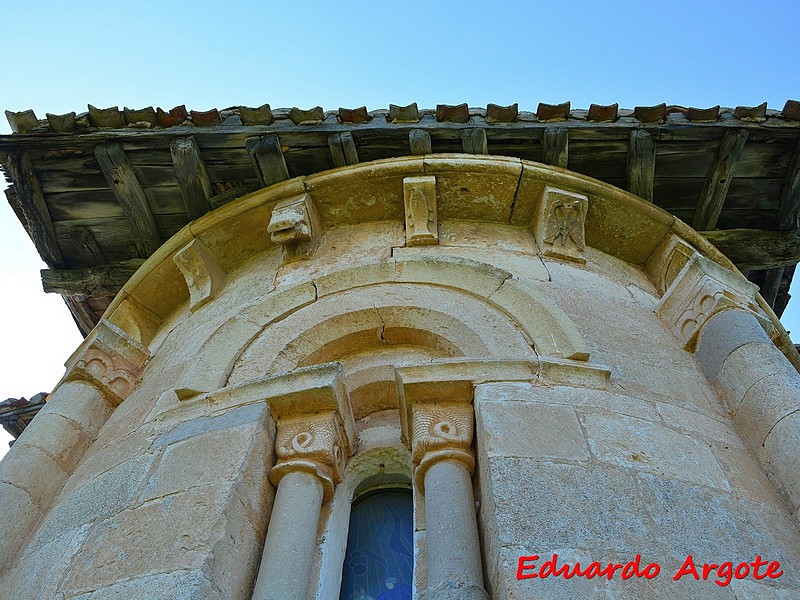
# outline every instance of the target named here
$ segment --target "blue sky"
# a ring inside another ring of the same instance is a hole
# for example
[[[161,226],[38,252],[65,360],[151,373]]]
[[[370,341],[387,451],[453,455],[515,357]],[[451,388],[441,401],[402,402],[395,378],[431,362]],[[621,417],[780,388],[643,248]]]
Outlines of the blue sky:
[[[787,99],[800,99],[800,64],[797,45],[800,2],[596,2],[548,3],[515,1],[439,3],[426,2],[230,2],[42,2],[5,2],[2,8],[0,108],[14,110],[34,109],[37,114],[86,111],[86,105],[170,108],[181,103],[196,110],[242,105],[353,107],[380,108],[417,101],[421,107],[467,102],[472,106],[519,102],[521,110],[535,110],[537,103],[571,101],[574,108],[617,102],[624,108],[662,103],[702,107],[768,104],[780,110]],[[63,373],[62,364],[81,339],[60,297],[42,294],[37,271],[43,266],[5,201],[0,208],[0,323],[4,335],[0,350],[0,399],[49,391]],[[791,303],[785,323],[800,333],[800,307]],[[1,118],[0,133],[10,132]]]

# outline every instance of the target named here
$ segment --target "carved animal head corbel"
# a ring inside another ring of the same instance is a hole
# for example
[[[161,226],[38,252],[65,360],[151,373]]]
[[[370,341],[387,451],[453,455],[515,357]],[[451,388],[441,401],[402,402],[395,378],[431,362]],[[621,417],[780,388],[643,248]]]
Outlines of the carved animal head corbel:
[[[286,263],[309,258],[317,248],[322,230],[312,199],[307,193],[298,198],[278,203],[273,210],[268,228],[272,241],[283,247],[283,262]]]

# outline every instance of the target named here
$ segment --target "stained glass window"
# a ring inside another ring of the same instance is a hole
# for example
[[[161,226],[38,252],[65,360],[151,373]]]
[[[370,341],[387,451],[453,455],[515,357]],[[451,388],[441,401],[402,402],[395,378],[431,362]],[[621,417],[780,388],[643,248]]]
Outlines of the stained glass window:
[[[341,589],[340,600],[412,600],[413,553],[413,511],[411,493],[404,490],[382,490],[359,498],[352,507]]]

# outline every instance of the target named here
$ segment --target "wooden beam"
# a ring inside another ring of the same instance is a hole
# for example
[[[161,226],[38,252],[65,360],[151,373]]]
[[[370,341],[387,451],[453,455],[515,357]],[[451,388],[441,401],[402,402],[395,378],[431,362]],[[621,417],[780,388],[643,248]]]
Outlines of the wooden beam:
[[[629,148],[627,166],[627,189],[632,193],[650,202],[653,202],[653,187],[655,171],[655,156],[654,143],[651,136],[645,129],[631,129],[629,140]]]
[[[85,296],[75,295],[77,296],[63,296],[65,303],[70,311],[77,326],[83,336],[86,337],[100,320],[87,305]]]
[[[332,133],[328,138],[328,143],[334,166],[339,167],[350,165],[358,164],[359,160],[354,140],[350,132]]]
[[[145,258],[151,255],[161,244],[161,238],[146,196],[134,172],[131,164],[124,150],[120,144],[113,143],[98,145],[95,150],[95,155],[101,170],[107,182],[117,199],[131,227],[135,243],[140,257]]]
[[[412,129],[409,133],[409,143],[412,156],[413,155],[421,155],[430,154],[432,151],[431,137],[429,133],[421,129]]]
[[[53,269],[41,269],[42,284],[45,292],[73,296],[80,295],[88,297],[112,296],[116,295],[144,261],[140,259],[133,259],[115,264],[98,266],[84,269],[63,270]]]
[[[72,229],[66,234],[74,253],[78,258],[78,265],[72,264],[69,266],[74,266],[89,267],[104,264],[105,260],[101,249],[88,228],[84,227]]]
[[[785,267],[778,267],[767,271],[766,271],[763,283],[762,282],[760,293],[769,306],[774,308],[782,281],[784,275]]]
[[[289,178],[289,173],[279,138],[275,133],[258,138],[250,138],[246,140],[246,147],[254,163],[259,178],[264,186],[269,186]]]
[[[202,216],[211,210],[211,206],[209,200],[213,194],[210,180],[196,141],[193,136],[173,139],[170,145],[171,155],[176,178],[181,189],[189,220],[194,220]]]
[[[28,233],[41,257],[49,267],[61,266],[63,262],[63,257],[58,245],[52,220],[46,204],[43,189],[33,168],[31,160],[26,152],[9,153],[5,164],[5,168],[14,185],[14,189],[12,193],[7,192],[7,197],[16,213],[24,217],[23,225]]]
[[[471,154],[488,154],[488,145],[485,128],[474,128],[472,129],[465,129],[462,133],[462,140],[463,152]]]
[[[737,163],[748,137],[748,131],[744,129],[727,130],[721,142],[717,157],[707,178],[694,215],[692,226],[699,231],[711,230],[715,228],[726,198],[727,193],[734,175]]]
[[[779,230],[786,231],[797,231],[799,226],[798,219],[800,212],[800,142],[798,142],[791,162],[787,171],[787,174],[782,192],[777,221],[776,225]]]
[[[701,232],[706,238],[729,258],[738,268],[748,270],[764,270],[793,265],[800,262],[800,236],[793,232],[781,232],[766,230],[742,229],[730,229]]]
[[[543,146],[543,163],[564,168],[568,168],[568,149],[569,131],[567,127],[548,127],[544,129]]]

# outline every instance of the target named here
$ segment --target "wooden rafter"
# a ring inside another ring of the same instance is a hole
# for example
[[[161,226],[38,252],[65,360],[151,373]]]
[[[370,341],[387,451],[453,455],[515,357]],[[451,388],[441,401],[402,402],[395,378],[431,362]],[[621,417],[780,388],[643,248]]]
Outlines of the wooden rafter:
[[[560,126],[558,127],[549,127],[544,130],[543,145],[543,163],[559,167],[567,168],[568,164],[568,153],[569,131],[567,127]]]
[[[717,157],[707,178],[702,192],[699,198],[692,225],[697,231],[707,231],[715,228],[735,172],[736,166],[748,137],[748,132],[744,129],[726,131],[721,142]]]
[[[413,129],[409,131],[409,140],[410,150],[412,155],[421,155],[430,154],[432,151],[432,145],[430,133],[421,129]]]
[[[95,155],[101,170],[118,201],[132,229],[134,240],[140,257],[145,258],[152,254],[161,244],[161,238],[146,196],[134,172],[131,164],[121,144],[112,143],[98,145],[95,150]]]
[[[42,285],[45,292],[73,296],[77,295],[90,296],[115,296],[144,261],[140,259],[134,259],[115,264],[98,266],[82,269],[61,270],[55,269],[45,269],[41,271]]]
[[[328,138],[328,142],[334,166],[339,167],[350,165],[358,164],[359,160],[355,143],[351,132],[343,132],[331,134]]]
[[[651,136],[645,129],[632,129],[629,138],[629,147],[627,167],[627,189],[632,193],[652,203],[653,197],[653,188],[655,173],[655,147]]]
[[[474,128],[472,129],[467,129],[462,132],[462,144],[464,152],[470,154],[488,154],[488,144],[486,134],[486,130],[483,128]]]
[[[209,200],[213,194],[210,180],[196,141],[194,137],[190,136],[173,139],[170,145],[171,155],[176,178],[180,187],[189,220],[197,219],[211,210],[211,206]]]
[[[6,170],[14,185],[13,193],[6,193],[14,211],[23,215],[25,227],[42,259],[51,267],[61,266],[63,262],[62,254],[57,242],[54,228],[50,213],[47,207],[42,187],[32,165],[29,155],[23,152],[9,154],[5,164]]]
[[[700,232],[742,270],[758,270],[773,269],[795,264],[800,262],[800,236],[792,232],[782,232],[767,230],[739,229]]]
[[[289,173],[279,138],[276,134],[265,135],[264,137],[246,139],[246,147],[254,163],[258,175],[262,185],[269,186],[289,178]]]

